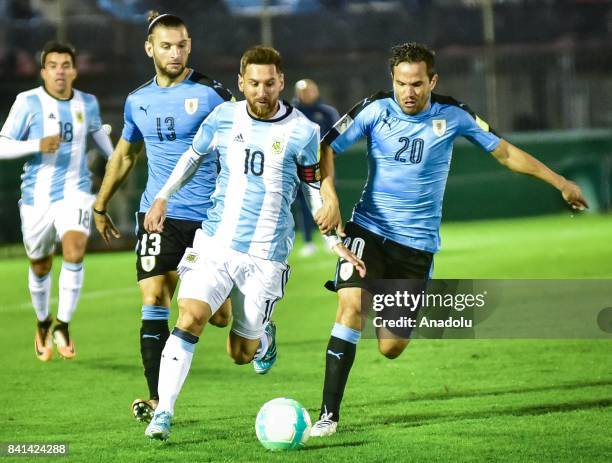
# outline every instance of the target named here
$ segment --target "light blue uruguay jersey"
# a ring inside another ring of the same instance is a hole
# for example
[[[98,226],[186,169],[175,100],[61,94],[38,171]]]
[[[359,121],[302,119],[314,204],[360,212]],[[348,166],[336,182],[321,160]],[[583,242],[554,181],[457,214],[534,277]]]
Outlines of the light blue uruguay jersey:
[[[90,172],[88,168],[86,148],[88,133],[100,130],[101,124],[99,106],[95,96],[75,89],[71,98],[66,100],[60,100],[53,97],[41,86],[18,94],[1,131],[0,136],[19,141],[40,139],[48,136],[60,134],[60,147],[55,154],[34,153],[26,162],[22,176],[21,199],[23,204],[44,207],[52,203],[63,199],[78,191],[91,193]]]
[[[294,233],[294,223],[290,207],[295,197],[300,181],[298,174],[317,165],[319,157],[319,127],[286,102],[282,102],[281,115],[269,120],[256,119],[247,112],[246,101],[223,103],[204,121],[193,141],[193,149],[200,155],[218,150],[220,162],[220,172],[212,199],[213,205],[202,227],[205,234],[215,239],[220,245],[261,258],[281,262],[286,261],[293,245]]]
[[[465,105],[449,97],[432,94],[429,108],[415,115],[406,115],[394,99],[393,92],[379,92],[357,104],[349,113],[342,117],[323,139],[339,154],[363,137],[367,137],[368,178],[361,198],[354,208],[352,221],[378,235],[406,246],[430,252],[437,252],[440,246],[439,229],[441,220],[443,197],[451,162],[453,141],[461,135],[490,153],[498,146],[500,139],[483,120],[478,117]]]
[[[169,177],[181,155],[190,147],[194,136],[202,122],[214,108],[223,102],[232,99],[232,93],[221,84],[195,71],[191,71],[187,78],[176,86],[168,87],[159,87],[154,78],[129,94],[125,103],[123,137],[126,141],[133,143],[144,140],[146,150],[148,167],[148,178],[146,187],[141,197],[139,212],[147,212],[159,191]],[[216,158],[211,156],[204,160],[203,164],[191,180],[169,200],[167,217],[176,219],[200,221],[206,218],[206,213],[211,204],[210,197],[214,189],[217,172]]]

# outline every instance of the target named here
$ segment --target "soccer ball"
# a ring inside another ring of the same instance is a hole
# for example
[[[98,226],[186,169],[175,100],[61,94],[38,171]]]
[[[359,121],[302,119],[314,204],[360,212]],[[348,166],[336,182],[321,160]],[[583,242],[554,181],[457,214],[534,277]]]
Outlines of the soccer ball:
[[[265,403],[257,414],[255,428],[258,439],[265,448],[271,450],[291,450],[301,448],[309,438],[311,427],[311,422],[310,417],[306,409],[298,402],[292,399],[286,398],[276,398]]]

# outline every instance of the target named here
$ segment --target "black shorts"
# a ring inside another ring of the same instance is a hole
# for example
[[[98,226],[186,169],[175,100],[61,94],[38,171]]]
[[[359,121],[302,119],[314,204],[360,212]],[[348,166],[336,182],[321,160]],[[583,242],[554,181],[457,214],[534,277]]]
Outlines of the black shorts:
[[[366,267],[366,277],[362,279],[352,265],[343,259],[338,260],[334,282],[326,283],[326,288],[335,291],[342,288],[359,287],[359,288],[369,289],[369,281],[396,279],[409,279],[428,280],[433,260],[433,253],[408,247],[395,242],[369,231],[353,222],[347,222],[345,229],[344,245],[363,261]]]
[[[136,214],[138,225],[137,230],[136,259],[137,281],[176,270],[186,248],[192,246],[195,233],[201,226],[202,222],[167,218],[164,223],[164,231],[160,233],[147,233],[143,226],[145,213],[140,212]]]

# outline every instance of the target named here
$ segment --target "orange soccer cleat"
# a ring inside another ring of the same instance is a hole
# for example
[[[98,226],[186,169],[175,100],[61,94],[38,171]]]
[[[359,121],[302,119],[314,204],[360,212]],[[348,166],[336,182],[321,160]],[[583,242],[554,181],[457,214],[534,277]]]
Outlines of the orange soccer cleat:
[[[68,328],[68,324],[60,321],[58,321],[54,327],[52,331],[53,340],[55,343],[59,354],[62,358],[67,359],[73,359],[76,355],[73,341],[70,338]]]
[[[50,328],[51,324],[51,320],[50,318],[42,322],[37,322],[36,332],[35,333],[35,354],[38,359],[44,362],[51,360],[53,352],[52,347],[51,332]]]

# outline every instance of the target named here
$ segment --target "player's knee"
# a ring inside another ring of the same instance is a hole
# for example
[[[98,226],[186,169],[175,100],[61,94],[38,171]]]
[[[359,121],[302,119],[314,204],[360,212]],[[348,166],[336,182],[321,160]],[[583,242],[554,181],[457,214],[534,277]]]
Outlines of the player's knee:
[[[52,265],[52,258],[50,257],[31,262],[30,265],[33,272],[37,277],[43,277],[47,275],[51,271]]]
[[[382,355],[389,359],[394,359],[400,356],[407,346],[410,341],[405,341],[401,341],[387,342],[379,342],[379,350]]]
[[[231,319],[231,316],[227,314],[218,311],[210,318],[209,323],[214,326],[222,328],[227,327]]]
[[[251,362],[253,358],[253,355],[245,352],[243,351],[239,351],[237,352],[232,352],[230,355],[235,364],[242,365],[247,364]]]

